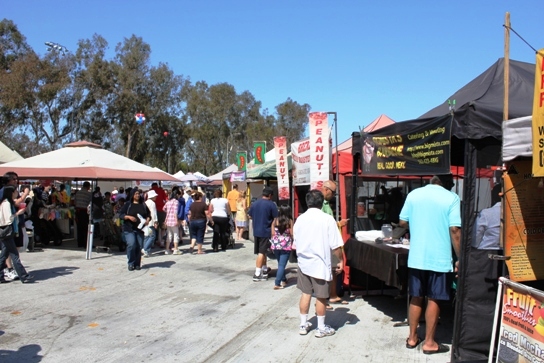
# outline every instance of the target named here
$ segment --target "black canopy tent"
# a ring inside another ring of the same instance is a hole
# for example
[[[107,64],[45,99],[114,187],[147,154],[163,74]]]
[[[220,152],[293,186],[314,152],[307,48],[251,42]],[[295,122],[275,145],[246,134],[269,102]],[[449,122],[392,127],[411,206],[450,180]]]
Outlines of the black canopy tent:
[[[501,152],[504,86],[504,59],[499,59],[496,63],[451,96],[445,102],[429,111],[416,120],[401,122],[364,135],[353,133],[353,194],[357,187],[357,176],[362,168],[362,150],[365,136],[401,135],[426,123],[432,123],[440,118],[449,117],[451,124],[450,151],[450,161],[452,166],[464,166],[464,173],[462,215],[462,246],[459,258],[461,267],[458,280],[453,338],[452,361],[456,362],[482,360],[486,362],[489,350],[496,294],[497,276],[488,276],[496,273],[496,266],[485,267],[487,276],[482,276],[482,258],[475,258],[476,251],[471,250],[472,235],[477,209],[477,169],[502,164]],[[509,72],[509,119],[530,115],[532,110],[535,65],[511,60]],[[386,175],[400,175],[392,171],[386,171]]]

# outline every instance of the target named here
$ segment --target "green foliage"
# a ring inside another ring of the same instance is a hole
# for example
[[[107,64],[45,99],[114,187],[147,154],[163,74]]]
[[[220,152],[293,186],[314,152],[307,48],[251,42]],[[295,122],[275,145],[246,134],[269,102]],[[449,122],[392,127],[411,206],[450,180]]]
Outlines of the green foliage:
[[[207,175],[215,174],[234,162],[236,151],[247,151],[249,158],[253,157],[253,141],[265,140],[272,146],[273,136],[287,136],[289,143],[301,139],[307,125],[308,104],[300,104],[290,99],[275,107],[275,114],[271,115],[248,90],[238,93],[233,85],[226,83],[208,85],[204,80],[193,83],[187,77],[176,75],[166,63],[151,66],[151,46],[135,34],[116,45],[114,59],[107,59],[108,42],[101,36],[96,34],[90,39],[81,39],[74,53],[68,52],[60,53],[52,51],[40,57],[27,45],[26,40],[12,21],[4,19],[0,23],[0,132],[7,136],[3,141],[26,157],[61,147],[65,143],[77,140],[87,140],[140,162],[174,173],[178,171],[199,171]],[[145,113],[146,121],[139,125],[134,118],[136,113]]]

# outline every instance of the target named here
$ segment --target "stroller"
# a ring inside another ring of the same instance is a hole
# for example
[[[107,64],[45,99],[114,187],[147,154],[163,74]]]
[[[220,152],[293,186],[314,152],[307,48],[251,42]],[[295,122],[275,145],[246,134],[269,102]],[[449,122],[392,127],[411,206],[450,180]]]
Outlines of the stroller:
[[[227,225],[226,232],[224,232],[228,235],[226,236],[228,239],[227,248],[231,248],[234,249],[235,244],[235,240],[233,236],[233,232],[234,233],[236,229],[234,220],[233,219],[231,215],[229,218],[229,222]]]

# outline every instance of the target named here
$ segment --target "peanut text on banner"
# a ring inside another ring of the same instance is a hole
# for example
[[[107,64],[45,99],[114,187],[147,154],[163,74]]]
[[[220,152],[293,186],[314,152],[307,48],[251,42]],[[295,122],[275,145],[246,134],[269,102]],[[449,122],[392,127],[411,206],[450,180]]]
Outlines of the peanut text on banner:
[[[288,162],[287,161],[287,141],[285,136],[280,136],[278,137],[274,137],[274,145],[276,157],[276,168],[278,187],[278,200],[289,200],[290,196],[289,185]]]
[[[542,49],[537,52],[536,59],[535,82],[535,87],[533,105],[532,122],[533,144],[533,156],[532,171],[534,176],[543,177],[544,175],[544,49]]]
[[[330,164],[328,118],[328,114],[325,112],[313,112],[309,114],[309,126],[310,148],[310,181],[311,189],[321,189],[323,182],[329,179]]]

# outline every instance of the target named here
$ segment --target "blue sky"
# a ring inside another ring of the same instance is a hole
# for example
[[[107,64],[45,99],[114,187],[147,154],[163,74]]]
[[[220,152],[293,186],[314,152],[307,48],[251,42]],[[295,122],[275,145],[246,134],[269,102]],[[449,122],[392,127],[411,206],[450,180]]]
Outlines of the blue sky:
[[[506,11],[510,12],[512,28],[536,49],[543,48],[542,27],[544,1],[538,0],[378,1],[239,0],[115,1],[39,1],[1,0],[0,16],[14,21],[36,52],[46,53],[45,41],[57,42],[72,51],[76,50],[78,40],[91,38],[96,32],[108,41],[112,56],[116,44],[135,34],[152,46],[152,64],[168,63],[175,73],[190,78],[192,82],[203,80],[210,85],[223,82],[231,83],[239,93],[248,90],[273,114],[275,106],[290,98],[300,103],[309,103],[314,111],[333,111],[338,113],[338,141],[342,141],[384,113],[397,122],[416,118],[442,102],[504,55],[504,20]],[[510,46],[510,59],[535,63],[535,53],[512,32]]]

